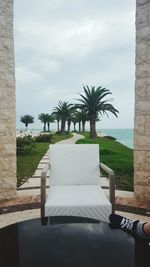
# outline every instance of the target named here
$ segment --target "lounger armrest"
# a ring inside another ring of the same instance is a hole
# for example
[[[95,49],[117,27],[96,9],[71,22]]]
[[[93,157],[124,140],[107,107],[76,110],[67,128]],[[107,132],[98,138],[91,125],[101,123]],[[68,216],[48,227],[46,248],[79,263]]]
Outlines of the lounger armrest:
[[[45,164],[45,165],[42,171],[41,172],[41,178],[46,178],[47,173],[50,167],[50,164]]]
[[[103,171],[107,173],[109,178],[109,198],[112,205],[112,213],[116,212],[115,211],[115,178],[114,171],[110,168],[109,167],[102,163],[100,163],[100,167]]]
[[[48,170],[50,167],[50,165],[49,164],[45,164],[45,165],[41,173],[41,216],[42,218],[45,217],[45,210],[46,194],[46,178]]]

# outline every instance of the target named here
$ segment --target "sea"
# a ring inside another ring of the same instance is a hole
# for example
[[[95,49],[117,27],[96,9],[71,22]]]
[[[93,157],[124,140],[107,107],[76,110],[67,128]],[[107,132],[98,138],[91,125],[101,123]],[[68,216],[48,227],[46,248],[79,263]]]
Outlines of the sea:
[[[134,130],[130,128],[131,129],[97,129],[97,132],[100,132],[105,134],[111,136],[115,137],[117,141],[127,146],[128,147],[133,149],[133,142]]]

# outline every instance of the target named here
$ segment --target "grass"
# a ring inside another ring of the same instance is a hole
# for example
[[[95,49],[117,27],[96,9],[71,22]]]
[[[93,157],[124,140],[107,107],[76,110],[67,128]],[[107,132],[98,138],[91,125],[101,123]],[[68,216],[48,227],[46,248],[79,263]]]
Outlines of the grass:
[[[106,138],[102,137],[98,137],[94,139],[88,137],[90,133],[82,133],[85,137],[85,139],[78,140],[77,143],[80,144],[98,144],[100,148],[100,161],[107,165],[114,170],[116,179],[116,185],[117,189],[125,190],[129,191],[133,191],[133,150],[116,141],[106,139]]]
[[[48,143],[36,143],[35,148],[34,148],[28,152],[30,153],[24,154],[26,155],[21,155],[17,156],[17,187],[20,187],[28,178],[32,176],[37,168],[39,162],[44,155],[48,149]]]
[[[49,143],[36,142],[35,147],[26,154],[24,155],[18,155],[17,158],[17,187],[20,187],[24,182],[28,180],[29,177],[33,177],[32,176],[36,170],[39,163],[39,162],[45,154],[47,152],[49,145]],[[59,141],[73,137],[72,136],[72,134],[68,134],[64,136],[63,136],[59,134],[54,134],[52,137],[51,145]]]

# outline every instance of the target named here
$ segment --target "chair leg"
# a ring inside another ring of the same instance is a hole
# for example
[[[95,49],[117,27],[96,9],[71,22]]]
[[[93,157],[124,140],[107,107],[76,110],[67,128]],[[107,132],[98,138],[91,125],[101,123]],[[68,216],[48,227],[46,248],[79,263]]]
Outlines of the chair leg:
[[[41,225],[47,225],[48,223],[48,217],[41,217]]]

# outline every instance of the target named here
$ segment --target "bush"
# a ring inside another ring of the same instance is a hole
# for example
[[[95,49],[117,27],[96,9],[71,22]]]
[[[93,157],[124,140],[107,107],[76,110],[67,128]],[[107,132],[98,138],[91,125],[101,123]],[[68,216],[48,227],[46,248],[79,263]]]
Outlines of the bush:
[[[31,135],[26,135],[28,136],[21,137],[17,137],[16,141],[17,151],[17,155],[20,155],[29,153],[29,151],[31,151],[35,146],[35,142]]]
[[[38,135],[36,138],[35,136],[35,141],[38,142],[46,142],[51,143],[52,135],[53,134],[42,134]]]
[[[112,136],[105,136],[103,137],[109,140],[114,140],[115,142],[116,138]]]

